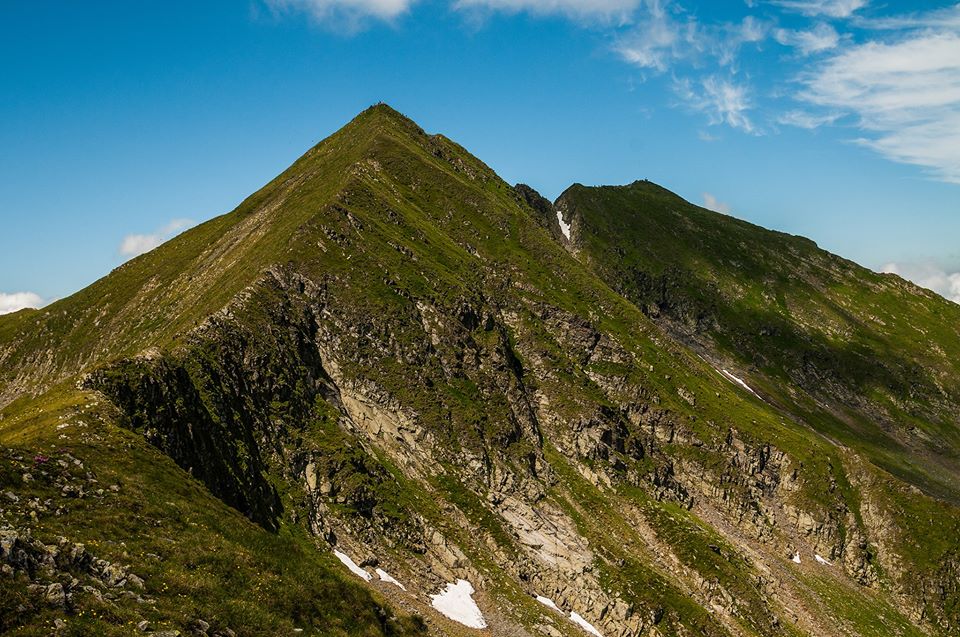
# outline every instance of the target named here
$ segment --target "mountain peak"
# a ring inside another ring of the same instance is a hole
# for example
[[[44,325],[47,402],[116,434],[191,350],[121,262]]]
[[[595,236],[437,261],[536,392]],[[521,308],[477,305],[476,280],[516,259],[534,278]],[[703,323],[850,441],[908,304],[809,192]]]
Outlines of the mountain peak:
[[[425,132],[415,121],[383,102],[379,102],[368,107],[355,116],[345,128],[362,127],[376,127],[387,128],[420,136],[426,136]]]
[[[409,121],[413,121],[386,103],[381,101],[371,105],[362,111],[358,116],[378,116],[389,117]]]

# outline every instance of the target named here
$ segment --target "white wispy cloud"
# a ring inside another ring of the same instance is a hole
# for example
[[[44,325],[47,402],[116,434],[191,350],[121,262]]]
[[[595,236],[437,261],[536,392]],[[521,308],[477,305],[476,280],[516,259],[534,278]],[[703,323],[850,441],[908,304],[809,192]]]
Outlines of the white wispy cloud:
[[[747,112],[752,108],[751,89],[744,80],[723,79],[715,72],[722,68],[724,74],[732,78],[738,74],[737,62],[742,48],[749,44],[759,45],[769,37],[773,27],[771,23],[748,16],[737,22],[703,24],[677,4],[668,0],[648,0],[637,13],[634,24],[617,37],[615,50],[623,60],[650,73],[659,74],[670,71],[676,74],[673,80],[674,90],[686,106],[704,114],[711,125],[725,124],[750,133],[759,132]]]
[[[180,231],[192,225],[192,221],[185,219],[175,219],[154,233],[144,234],[129,234],[123,237],[118,250],[121,255],[130,258],[147,252],[157,247]]]
[[[695,82],[685,78],[677,80],[674,84],[675,90],[687,105],[705,114],[712,125],[725,124],[749,133],[760,134],[747,113],[753,107],[747,86],[713,75]]]
[[[749,44],[757,44],[766,40],[771,31],[773,25],[767,21],[759,20],[752,16],[746,16],[738,23],[716,25],[708,28],[703,26],[698,34],[701,40],[701,48],[711,53],[716,58],[718,65],[727,66],[735,65],[743,46]]]
[[[618,35],[614,48],[623,60],[641,68],[662,72],[679,62],[686,62],[696,66],[702,66],[701,62],[706,60],[711,64],[729,66],[735,63],[742,47],[748,44],[761,42],[767,38],[772,28],[770,23],[748,15],[738,22],[705,24],[698,21],[694,15],[686,12],[680,4],[669,0],[646,0],[634,14],[632,26]]]
[[[915,283],[920,286],[929,289],[954,302],[960,303],[960,271],[950,271],[933,263],[902,263],[892,262],[886,264],[881,268],[881,272],[896,274]]]
[[[922,28],[947,29],[960,30],[960,3],[954,5],[924,12],[915,12],[901,15],[881,17],[859,18],[854,22],[857,26],[870,29],[887,30],[896,30]]]
[[[713,194],[705,192],[703,195],[704,202],[702,206],[708,209],[723,214],[730,214],[731,208],[729,205],[718,200]]]
[[[453,7],[458,10],[478,10],[508,12],[512,13],[525,12],[538,15],[548,15],[557,14],[579,19],[598,19],[623,23],[628,22],[632,13],[645,0],[455,0]]]
[[[619,36],[614,47],[623,60],[638,67],[660,72],[665,71],[672,62],[696,50],[699,38],[697,34],[698,26],[694,19],[677,15],[669,1],[647,0],[634,18],[634,25],[627,31]]]
[[[834,18],[845,18],[850,16],[855,12],[868,4],[868,0],[773,0],[773,4],[786,10],[796,12],[808,16],[824,16]]]
[[[795,109],[783,113],[778,116],[776,120],[778,124],[811,130],[833,123],[841,117],[836,113],[812,113],[807,111]]]
[[[306,13],[320,23],[341,27],[349,32],[357,30],[369,19],[392,21],[408,11],[417,0],[263,0],[268,8],[278,14],[294,12]]]
[[[850,47],[830,57],[804,78],[805,87],[798,98],[815,105],[854,115],[864,136],[859,142],[895,161],[922,166],[943,181],[960,183],[960,33],[925,29],[911,32],[894,42],[868,42]]]
[[[737,30],[739,41],[744,43],[751,42],[758,42],[764,40],[769,29],[768,25],[752,16],[746,16],[741,22]]]
[[[0,315],[14,312],[26,308],[36,308],[41,307],[44,303],[43,299],[37,294],[32,292],[24,292],[4,293],[0,292]]]
[[[809,55],[836,48],[841,40],[838,33],[830,24],[820,23],[810,30],[801,30],[777,29],[774,33],[775,40],[783,45],[795,48],[803,55]]]

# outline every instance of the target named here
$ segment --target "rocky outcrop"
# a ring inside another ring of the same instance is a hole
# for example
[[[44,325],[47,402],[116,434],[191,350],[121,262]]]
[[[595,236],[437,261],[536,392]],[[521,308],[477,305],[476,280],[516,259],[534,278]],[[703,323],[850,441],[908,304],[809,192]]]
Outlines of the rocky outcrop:
[[[35,605],[52,607],[66,610],[71,608],[75,594],[86,594],[100,601],[108,601],[119,596],[127,596],[142,604],[151,603],[150,598],[141,596],[145,582],[132,571],[130,566],[112,563],[96,557],[90,553],[84,544],[71,542],[65,537],[58,538],[55,544],[45,544],[34,538],[28,530],[5,526],[0,528],[0,575],[9,578],[25,577],[30,583],[27,588]]]

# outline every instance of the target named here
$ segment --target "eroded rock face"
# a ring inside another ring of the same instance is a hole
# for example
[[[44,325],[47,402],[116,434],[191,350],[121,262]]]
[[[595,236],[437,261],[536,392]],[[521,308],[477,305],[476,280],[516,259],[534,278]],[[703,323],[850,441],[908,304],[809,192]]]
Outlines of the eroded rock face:
[[[630,592],[633,584],[616,575],[632,559],[653,561],[650,577],[718,614],[710,634],[724,634],[738,617],[775,617],[766,623],[751,619],[760,634],[779,634],[780,620],[804,620],[775,601],[784,583],[771,572],[797,547],[825,556],[859,585],[879,587],[874,532],[887,517],[875,508],[858,517],[833,484],[826,485],[828,507],[799,498],[805,480],[803,465],[772,444],[747,438],[732,427],[707,442],[630,371],[653,366],[585,318],[530,300],[505,312],[480,294],[440,307],[426,300],[410,301],[396,317],[361,316],[339,304],[329,282],[319,283],[289,269],[273,269],[225,309],[188,335],[178,349],[123,361],[88,375],[84,385],[101,391],[122,411],[125,425],[138,431],[227,502],[270,531],[286,521],[303,525],[324,545],[350,546],[364,564],[375,564],[386,554],[413,591],[431,592],[462,577],[491,592],[485,603],[496,604],[496,583],[506,577],[518,591],[552,598],[564,613],[576,612],[609,636],[652,635],[682,623],[675,610]],[[624,489],[636,489],[652,502],[667,503],[685,516],[718,514],[731,531],[727,541],[742,542],[759,561],[710,543],[716,555],[741,563],[733,584],[683,552],[683,538],[653,526],[616,546],[617,534],[597,526],[566,470],[614,503]],[[588,388],[559,393],[562,375],[581,369]],[[567,619],[558,615],[542,626],[541,634],[577,634]],[[735,592],[745,581],[759,591],[745,601]],[[673,398],[693,407],[699,398],[685,389]],[[544,332],[557,349],[549,352],[531,333]],[[928,588],[923,594],[939,600],[952,595]],[[942,577],[951,577],[957,566],[947,563]],[[105,582],[125,577],[110,571]]]
[[[587,543],[576,531],[571,521],[561,512],[543,503],[533,506],[515,496],[509,495],[502,498],[493,496],[495,509],[514,532],[518,542],[534,560],[540,563],[540,570],[551,570],[562,573],[566,579],[574,579],[588,571],[594,561],[594,556]]]

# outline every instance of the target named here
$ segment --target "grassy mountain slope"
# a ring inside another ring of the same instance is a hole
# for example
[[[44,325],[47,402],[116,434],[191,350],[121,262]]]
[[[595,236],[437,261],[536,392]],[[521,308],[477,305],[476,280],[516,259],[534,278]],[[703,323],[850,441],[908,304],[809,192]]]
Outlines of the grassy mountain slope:
[[[878,464],[937,495],[957,501],[960,472],[960,307],[893,275],[877,274],[822,250],[805,238],[774,232],[693,205],[653,183],[640,181],[629,186],[594,188],[575,186],[563,194],[557,204],[575,219],[579,255],[608,282],[681,339],[704,347],[718,360],[735,367],[769,398],[842,443],[867,452]]]
[[[342,189],[353,176],[350,167],[366,152],[379,133],[378,124],[354,122],[310,150],[292,166],[247,199],[232,213],[217,217],[124,264],[98,282],[42,310],[25,310],[0,319],[0,404],[6,404],[15,397],[39,392],[99,361],[167,343],[220,308],[257,278],[266,266],[287,260],[294,248],[289,244],[295,232]]]
[[[1,580],[4,619],[13,631],[42,633],[53,619],[108,632],[144,620],[199,634],[287,634],[292,626],[313,634],[478,634],[432,610],[428,596],[461,577],[472,582],[491,635],[583,635],[569,613],[584,617],[604,635],[945,635],[958,626],[957,511],[866,461],[860,447],[837,445],[797,413],[788,413],[726,381],[702,357],[655,324],[603,269],[587,268],[569,252],[548,209],[527,189],[514,189],[450,139],[429,134],[385,105],[367,110],[230,213],[183,234],[77,294],[41,310],[0,318],[0,441],[11,448],[4,480],[17,501],[0,511],[6,532],[91,545],[141,579],[144,592],[81,561],[52,558],[56,568],[27,567],[0,550],[14,577]],[[332,547],[400,579],[405,591],[372,574],[367,591],[329,556]],[[563,613],[538,603],[536,594],[552,598]],[[84,585],[113,594],[101,603]],[[121,487],[98,494],[96,485],[116,481]]]

